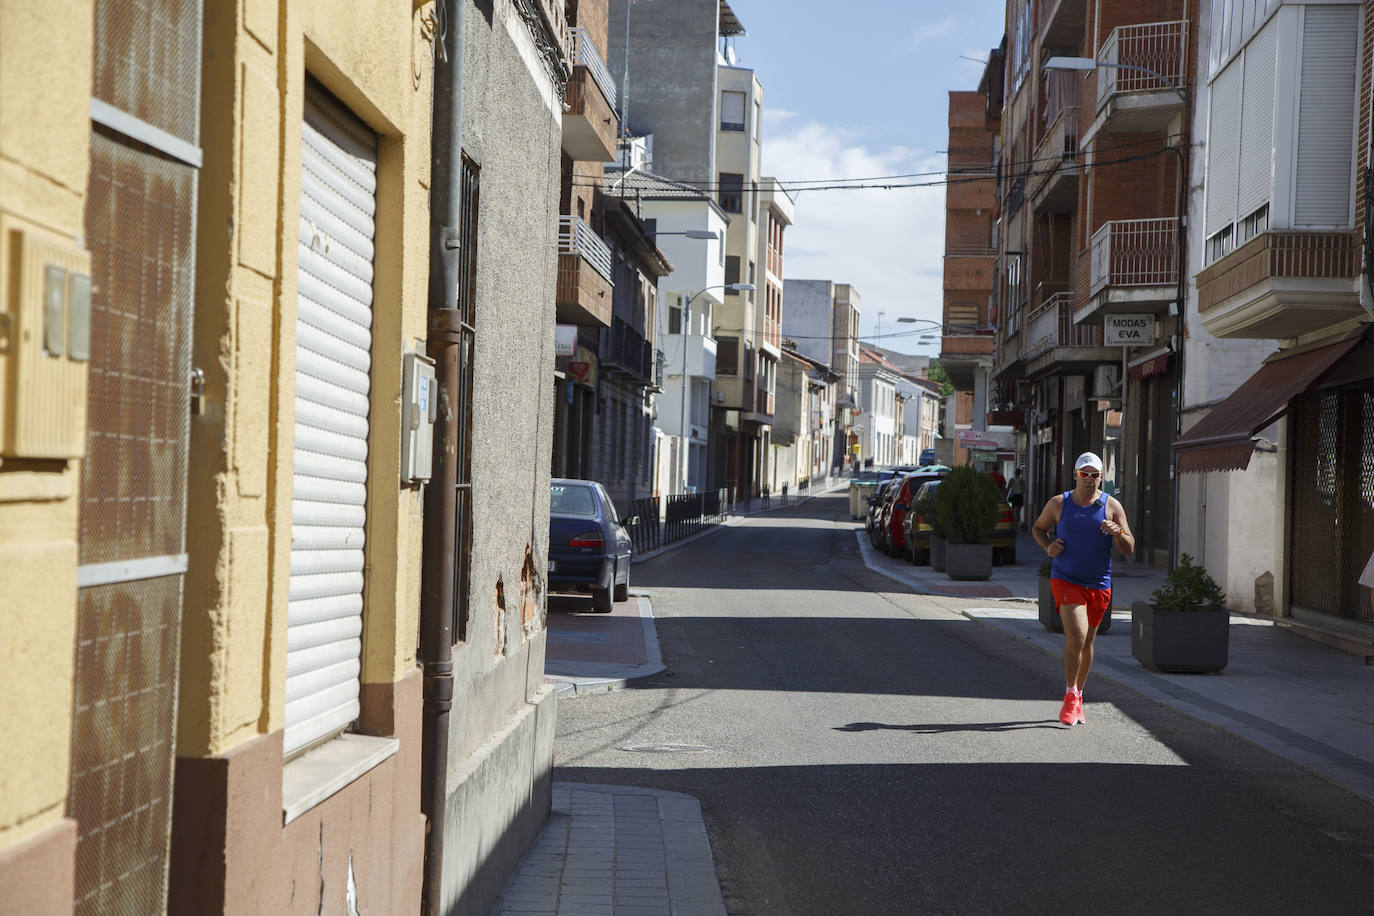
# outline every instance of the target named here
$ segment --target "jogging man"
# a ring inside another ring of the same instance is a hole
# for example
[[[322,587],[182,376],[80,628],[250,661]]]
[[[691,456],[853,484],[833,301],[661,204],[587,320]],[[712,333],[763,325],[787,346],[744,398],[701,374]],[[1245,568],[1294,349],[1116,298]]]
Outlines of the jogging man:
[[[1075,489],[1050,498],[1031,530],[1036,543],[1052,558],[1051,586],[1065,636],[1064,659],[1066,690],[1059,717],[1066,726],[1085,722],[1081,695],[1093,658],[1093,644],[1097,628],[1111,607],[1111,552],[1114,545],[1124,556],[1133,553],[1134,542],[1122,504],[1099,490],[1103,461],[1093,452],[1084,452],[1075,462]]]

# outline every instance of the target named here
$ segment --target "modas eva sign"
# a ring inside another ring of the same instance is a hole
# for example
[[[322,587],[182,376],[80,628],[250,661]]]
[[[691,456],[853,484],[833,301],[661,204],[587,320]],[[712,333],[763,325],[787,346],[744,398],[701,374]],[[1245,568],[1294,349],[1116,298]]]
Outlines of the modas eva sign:
[[[1154,316],[1146,314],[1104,315],[1104,346],[1145,346],[1154,344]]]

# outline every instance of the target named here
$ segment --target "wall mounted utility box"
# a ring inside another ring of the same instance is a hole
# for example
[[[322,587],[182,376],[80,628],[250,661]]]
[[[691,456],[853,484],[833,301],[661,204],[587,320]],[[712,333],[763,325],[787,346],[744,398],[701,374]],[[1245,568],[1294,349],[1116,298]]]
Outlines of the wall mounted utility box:
[[[406,482],[428,482],[432,473],[433,431],[438,409],[438,389],[433,360],[418,353],[409,353],[404,356],[403,372],[402,479]]]
[[[64,238],[5,215],[0,215],[0,390],[0,458],[43,459],[73,459],[84,455],[87,373],[91,344],[91,304],[90,253]]]

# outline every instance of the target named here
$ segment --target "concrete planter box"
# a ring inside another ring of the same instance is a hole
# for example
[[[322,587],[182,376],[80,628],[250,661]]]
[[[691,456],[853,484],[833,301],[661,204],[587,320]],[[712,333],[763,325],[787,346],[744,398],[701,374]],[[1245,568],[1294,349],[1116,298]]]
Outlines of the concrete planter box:
[[[1150,603],[1137,601],[1132,604],[1132,655],[1145,667],[1163,672],[1178,673],[1218,672],[1227,666],[1229,643],[1229,614],[1224,606],[1216,605],[1205,611],[1159,611]]]
[[[945,566],[949,578],[959,580],[986,580],[991,577],[993,565],[993,546],[989,544],[950,544],[946,546]]]
[[[946,558],[947,542],[945,538],[932,534],[930,541],[929,559],[932,570],[937,571],[945,571],[946,567]]]

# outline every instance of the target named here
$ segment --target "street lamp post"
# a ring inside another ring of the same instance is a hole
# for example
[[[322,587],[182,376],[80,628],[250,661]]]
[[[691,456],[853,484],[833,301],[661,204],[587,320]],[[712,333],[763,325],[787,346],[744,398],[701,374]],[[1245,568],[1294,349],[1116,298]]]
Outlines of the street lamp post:
[[[686,475],[688,440],[687,432],[689,428],[686,415],[687,363],[687,335],[691,312],[691,303],[699,296],[711,290],[721,289],[733,292],[752,292],[757,288],[751,283],[727,283],[704,288],[690,295],[683,306],[681,324],[682,369],[680,379],[679,450],[681,464],[679,474],[679,487],[683,488]],[[711,232],[710,237],[714,238],[715,234]]]
[[[1174,442],[1181,436],[1181,421],[1184,363],[1184,344],[1186,336],[1186,272],[1183,215],[1186,199],[1188,169],[1186,158],[1181,148],[1183,132],[1189,128],[1190,104],[1186,90],[1158,71],[1139,65],[1105,61],[1082,57],[1052,57],[1043,66],[1047,70],[1087,71],[1105,67],[1140,72],[1153,77],[1179,97],[1183,107],[1178,144],[1165,148],[1177,155],[1179,168],[1176,239],[1176,265],[1177,283],[1175,307],[1174,349],[1177,357],[1173,401],[1175,419]],[[1170,462],[1173,504],[1170,537],[1170,569],[1177,565],[1179,532],[1180,484],[1176,454],[1171,453]],[[1123,401],[1128,381],[1123,375],[1122,382]]]

